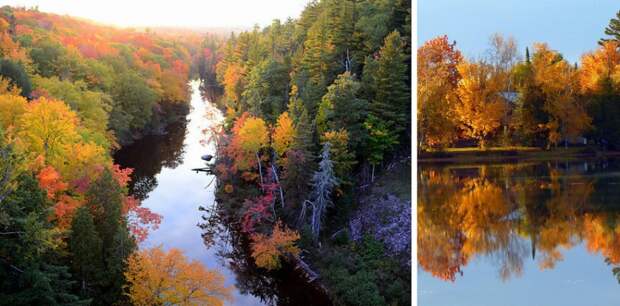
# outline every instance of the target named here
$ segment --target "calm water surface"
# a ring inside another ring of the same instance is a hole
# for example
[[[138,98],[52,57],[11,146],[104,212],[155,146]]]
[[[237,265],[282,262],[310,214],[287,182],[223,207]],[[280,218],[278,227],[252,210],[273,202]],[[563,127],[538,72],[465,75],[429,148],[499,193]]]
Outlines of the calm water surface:
[[[531,305],[578,305],[607,306],[620,305],[620,285],[612,270],[620,265],[620,160],[587,161],[564,161],[486,165],[420,165],[418,175],[418,300],[421,306],[458,305]]]
[[[203,231],[196,225],[201,222],[202,213],[198,210],[199,206],[209,207],[213,205],[215,184],[213,176],[190,171],[194,168],[204,167],[205,163],[199,158],[205,154],[214,154],[214,144],[206,141],[208,137],[203,131],[213,125],[220,124],[223,114],[201,96],[198,82],[192,82],[191,110],[186,120],[168,127],[166,135],[156,136],[148,136],[121,150],[115,156],[115,161],[125,167],[135,168],[132,177],[134,181],[131,187],[131,193],[144,200],[142,205],[163,216],[159,229],[151,233],[146,241],[140,247],[148,247],[162,245],[166,250],[172,247],[182,249],[187,257],[201,261],[208,268],[217,270],[224,274],[227,285],[234,286],[234,305],[263,305],[260,299],[248,293],[243,293],[237,287],[236,275],[230,268],[229,262],[218,254],[218,249],[205,247],[201,235]]]

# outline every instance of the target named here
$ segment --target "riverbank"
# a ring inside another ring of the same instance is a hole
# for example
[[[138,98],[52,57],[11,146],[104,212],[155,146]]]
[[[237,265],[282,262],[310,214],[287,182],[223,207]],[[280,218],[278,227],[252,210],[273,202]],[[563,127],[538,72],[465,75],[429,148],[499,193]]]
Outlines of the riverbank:
[[[526,161],[563,160],[592,159],[616,156],[620,156],[620,151],[601,150],[594,147],[580,147],[558,148],[547,150],[535,147],[495,147],[486,149],[474,148],[450,148],[445,150],[432,152],[424,152],[418,153],[418,163],[474,163],[478,162],[491,163],[497,163]]]

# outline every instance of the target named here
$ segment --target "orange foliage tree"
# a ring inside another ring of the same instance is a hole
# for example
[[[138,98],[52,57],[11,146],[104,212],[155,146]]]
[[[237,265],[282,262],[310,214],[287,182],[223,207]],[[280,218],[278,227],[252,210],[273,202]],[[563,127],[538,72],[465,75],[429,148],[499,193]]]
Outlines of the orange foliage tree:
[[[456,91],[459,99],[455,106],[455,113],[462,128],[466,135],[478,140],[480,147],[484,147],[486,138],[500,127],[502,118],[505,114],[507,107],[501,93],[504,86],[504,79],[494,74],[494,67],[484,62],[474,63],[464,61],[457,66],[461,79],[458,84]]]
[[[417,71],[418,83],[417,101],[418,135],[419,142],[422,147],[435,147],[449,145],[456,137],[456,126],[453,116],[454,92],[460,77],[457,66],[462,60],[462,55],[456,48],[454,43],[449,42],[447,36],[441,36],[426,42],[417,50],[417,61],[418,67]]]
[[[300,237],[299,233],[282,225],[281,221],[278,221],[274,226],[271,236],[258,233],[251,235],[252,243],[252,256],[254,259],[257,266],[269,270],[277,269],[281,267],[281,257],[289,255],[294,256],[298,256],[301,250],[294,244]]]

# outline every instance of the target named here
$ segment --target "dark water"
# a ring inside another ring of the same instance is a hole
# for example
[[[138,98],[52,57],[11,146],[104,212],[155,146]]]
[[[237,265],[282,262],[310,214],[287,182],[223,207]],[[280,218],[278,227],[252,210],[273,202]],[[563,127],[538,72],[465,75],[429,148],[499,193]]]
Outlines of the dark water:
[[[213,176],[202,173],[195,173],[191,169],[204,167],[206,163],[199,158],[205,154],[214,154],[215,148],[213,143],[209,141],[209,128],[219,124],[223,119],[221,112],[209,102],[205,93],[200,91],[198,82],[192,82],[191,110],[185,121],[169,126],[166,135],[148,136],[118,151],[115,155],[115,161],[124,167],[134,168],[130,192],[144,201],[142,205],[163,216],[159,229],[151,233],[141,247],[149,247],[162,244],[165,250],[174,247],[183,250],[187,257],[201,261],[206,267],[220,271],[225,277],[227,285],[234,286],[234,301],[231,305],[263,305],[267,304],[290,305],[326,305],[330,302],[315,287],[308,284],[304,278],[291,267],[286,266],[280,271],[268,273],[255,267],[249,253],[246,241],[234,232],[231,221],[218,214],[214,197],[216,182]]]
[[[439,166],[419,165],[418,177],[418,303],[423,306],[446,305],[596,305],[605,306],[620,305],[620,273],[614,275],[613,270],[620,265],[620,160],[567,161],[493,165],[449,165]]]

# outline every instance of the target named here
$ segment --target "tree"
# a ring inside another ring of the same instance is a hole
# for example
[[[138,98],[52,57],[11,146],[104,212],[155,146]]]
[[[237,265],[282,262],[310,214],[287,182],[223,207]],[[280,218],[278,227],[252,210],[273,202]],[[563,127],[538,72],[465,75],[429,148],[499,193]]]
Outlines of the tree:
[[[284,112],[278,118],[276,127],[273,133],[273,147],[276,152],[281,156],[292,146],[294,140],[295,132],[293,121],[289,118],[288,112]]]
[[[526,47],[526,60],[514,66],[512,73],[512,78],[514,81],[517,93],[516,107],[513,114],[511,123],[522,143],[532,145],[541,145],[546,142],[546,136],[544,131],[541,127],[548,121],[548,115],[544,108],[545,98],[541,90],[534,81],[534,73],[529,54],[529,49]]]
[[[125,270],[127,258],[135,248],[135,244],[132,239],[127,230],[126,218],[122,215],[123,195],[123,190],[108,169],[104,169],[100,176],[96,181],[92,183],[86,194],[87,206],[93,214],[95,226],[98,234],[102,241],[104,265],[106,273],[102,281],[102,291],[97,300],[103,303],[111,303],[122,298],[123,274]],[[120,246],[122,250],[117,250]]]
[[[21,95],[25,97],[30,97],[32,87],[30,79],[23,66],[16,62],[6,59],[0,59],[0,76],[9,79],[12,85],[17,87],[21,89]]]
[[[616,41],[616,42],[620,41],[620,10],[616,13],[616,17],[610,19],[609,24],[605,29],[604,33],[608,36],[611,36],[611,38],[602,38],[599,40],[599,44],[602,45],[606,42],[611,41]]]
[[[278,221],[274,226],[270,236],[258,233],[256,233],[251,236],[252,242],[251,246],[252,252],[251,254],[254,259],[257,266],[269,270],[279,269],[281,266],[281,257],[289,255],[295,257],[299,255],[300,249],[294,244],[301,237],[296,231],[288,229],[287,227],[282,225],[281,221]]]
[[[457,85],[457,93],[459,100],[456,104],[455,109],[456,116],[463,130],[467,136],[474,138],[478,140],[481,148],[485,148],[485,141],[488,136],[492,134],[499,128],[506,109],[505,101],[501,94],[504,87],[503,78],[493,74],[493,67],[485,62],[471,63],[464,61],[457,66],[458,71],[462,78]]]
[[[548,132],[548,140],[547,149],[552,144],[557,144],[560,140],[578,136],[587,130],[591,127],[591,119],[587,113],[586,108],[582,101],[576,98],[577,90],[577,72],[567,61],[562,58],[560,54],[549,49],[546,44],[536,44],[535,51],[532,62],[532,66],[534,73],[534,81],[541,91],[545,98],[544,110],[549,114],[549,120],[544,127]]]
[[[16,183],[15,179],[18,175],[20,173],[19,168],[20,159],[14,151],[12,143],[6,141],[3,128],[0,125],[0,206],[3,201],[16,187]]]
[[[258,154],[259,150],[268,146],[269,142],[269,136],[266,124],[263,119],[249,116],[250,115],[246,113],[237,119],[233,128],[233,136],[230,144],[227,149],[228,150],[228,154],[234,161],[234,165],[237,170],[245,171],[258,164]]]
[[[274,122],[279,114],[283,112],[286,107],[286,102],[288,98],[288,87],[289,81],[288,70],[288,66],[273,59],[263,61],[254,67],[248,76],[248,82],[242,95],[244,99],[244,105],[247,105],[247,110],[256,116],[260,116],[269,122]]]
[[[410,124],[410,108],[411,104],[408,71],[406,63],[408,56],[404,52],[404,46],[401,35],[398,31],[394,31],[385,37],[383,46],[379,51],[376,68],[374,75],[375,85],[374,83],[375,94],[370,106],[371,112],[377,117],[383,120],[389,127],[402,137],[402,133],[408,133]]]
[[[71,292],[71,288],[74,284],[66,266],[58,265],[60,255],[52,224],[48,221],[49,205],[44,191],[40,189],[36,180],[29,174],[22,174],[16,180],[16,189],[7,196],[0,206],[0,233],[0,276],[0,298],[2,302],[11,305],[87,305],[90,301],[81,301]]]
[[[349,151],[349,135],[346,129],[341,129],[337,131],[329,131],[324,133],[321,137],[321,143],[330,143],[330,155],[332,158],[334,165],[334,172],[336,176],[341,183],[341,185],[351,185],[350,173],[351,173],[355,164],[356,164],[355,155]]]
[[[8,95],[2,94],[0,97],[0,127],[3,127],[5,131],[10,128],[15,128],[18,124],[18,120],[21,115],[26,112],[27,104],[27,100],[20,96],[12,95]]]
[[[113,103],[110,115],[110,126],[115,132],[121,142],[131,140],[131,131],[144,129],[151,119],[153,107],[157,101],[158,97],[155,91],[148,86],[143,78],[133,72],[123,72],[115,80],[112,86],[111,93]]]
[[[21,94],[21,88],[13,84],[12,84],[11,80],[8,79],[0,76],[0,95],[7,95],[20,96]]]
[[[333,171],[333,163],[330,157],[330,142],[325,142],[321,154],[321,160],[319,163],[319,168],[314,174],[312,178],[312,186],[311,201],[306,201],[301,211],[300,220],[304,221],[307,205],[310,205],[312,212],[310,220],[311,231],[315,240],[318,240],[322,221],[327,207],[331,206],[332,202],[331,198],[333,189],[339,185],[339,183]]]
[[[232,302],[231,288],[224,286],[224,277],[216,271],[210,271],[197,261],[189,261],[180,250],[174,248],[165,253],[161,247],[143,250],[133,253],[128,259],[128,268],[125,274],[128,285],[128,296],[134,305],[217,305],[223,305],[224,301]]]
[[[63,162],[67,157],[67,146],[76,142],[80,138],[77,133],[78,119],[75,113],[69,109],[69,107],[61,101],[55,100],[50,100],[43,97],[29,103],[24,114],[20,117],[18,125],[18,134],[22,141],[21,146],[22,152],[28,153],[31,156],[43,155],[47,161],[53,165],[57,165]]]
[[[311,177],[313,166],[311,162],[306,157],[303,151],[291,149],[286,152],[286,157],[282,163],[283,170],[282,172],[281,185],[285,192],[286,203],[290,203],[286,208],[285,212],[292,218],[296,217],[298,215],[290,216],[297,213],[308,192],[308,184]]]
[[[454,104],[456,100],[456,89],[460,76],[456,66],[462,61],[462,54],[455,48],[455,44],[449,43],[446,35],[426,42],[417,50],[418,76],[418,104],[417,111],[419,148],[424,149],[446,146],[452,142],[457,136],[456,121],[454,117]]]
[[[295,126],[295,133],[292,148],[301,152],[308,161],[314,158],[312,154],[314,150],[314,139],[315,127],[313,123],[310,119],[308,112],[304,109],[301,114],[299,120]]]
[[[380,119],[371,114],[365,122],[365,127],[369,135],[367,147],[368,153],[368,161],[372,166],[371,181],[374,181],[375,167],[383,161],[385,156],[390,150],[395,145],[398,143],[397,137],[393,132],[389,130],[386,124]]]
[[[107,137],[108,123],[109,120],[108,115],[110,111],[112,102],[111,98],[107,95],[101,92],[87,89],[87,84],[81,81],[74,82],[66,81],[61,81],[58,77],[44,78],[36,76],[33,79],[37,90],[43,90],[50,95],[46,98],[52,98],[60,100],[66,103],[74,111],[79,115],[82,125],[88,129],[93,135],[94,140],[101,145],[109,146]]]
[[[618,51],[619,41],[612,40],[604,43],[595,51],[582,56],[581,65],[579,72],[579,80],[580,92],[589,103],[589,113],[592,117],[592,124],[595,128],[591,131],[590,136],[599,141],[605,141],[614,146],[620,145],[620,106],[617,102],[617,99],[620,94],[620,52]]]
[[[360,86],[359,82],[355,81],[353,77],[349,72],[345,72],[337,77],[333,84],[329,86],[327,92],[323,97],[319,106],[318,113],[316,118],[317,124],[317,130],[321,135],[329,130],[335,130],[346,129],[351,137],[351,146],[356,149],[360,146],[364,139],[364,135],[363,122],[367,114],[367,101],[357,97]]]
[[[72,255],[72,269],[80,281],[80,291],[83,296],[89,296],[94,286],[98,285],[98,281],[104,272],[102,253],[103,249],[102,242],[96,230],[92,215],[87,207],[80,207],[77,211],[73,219],[69,244]]]

